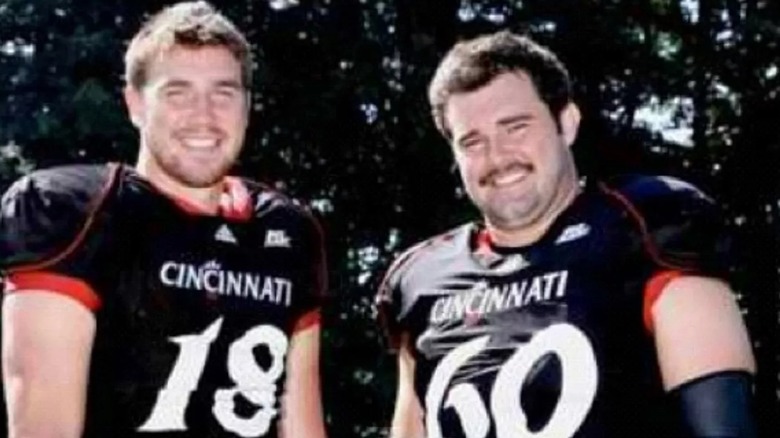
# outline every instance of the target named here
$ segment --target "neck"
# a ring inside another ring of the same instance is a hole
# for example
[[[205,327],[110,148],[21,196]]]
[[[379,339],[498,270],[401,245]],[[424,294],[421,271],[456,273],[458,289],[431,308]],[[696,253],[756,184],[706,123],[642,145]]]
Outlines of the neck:
[[[223,191],[222,185],[219,183],[206,187],[192,187],[184,184],[172,177],[161,169],[154,160],[145,153],[141,153],[136,164],[135,168],[137,172],[159,190],[170,197],[174,199],[177,203],[182,204],[190,209],[208,214],[216,214],[219,210],[220,197]]]
[[[486,217],[486,228],[494,244],[503,247],[520,247],[532,244],[540,240],[559,216],[574,200],[580,191],[575,177],[573,181],[567,183],[558,191],[559,195],[552,202],[549,208],[535,220],[527,224],[524,224],[516,228],[506,227],[499,227],[492,223]]]

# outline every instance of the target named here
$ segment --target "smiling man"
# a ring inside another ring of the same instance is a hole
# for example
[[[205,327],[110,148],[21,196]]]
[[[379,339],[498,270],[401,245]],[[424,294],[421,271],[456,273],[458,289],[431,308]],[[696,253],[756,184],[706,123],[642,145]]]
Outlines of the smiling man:
[[[135,169],[119,165],[69,166],[35,172],[16,182],[2,198],[0,217],[0,268],[7,279],[3,307],[3,372],[11,437],[278,437],[324,437],[319,384],[319,305],[325,282],[322,237],[313,218],[287,198],[249,180],[227,176],[242,147],[250,105],[251,64],[249,44],[235,26],[205,2],[178,3],[153,16],[132,40],[125,56],[127,85],[124,93],[130,117],[140,135],[140,151]]]
[[[683,181],[662,177],[633,177],[581,187],[571,151],[581,116],[572,98],[568,72],[555,55],[531,40],[505,31],[456,44],[442,60],[430,85],[429,97],[437,127],[450,143],[466,191],[483,218],[414,246],[399,257],[389,270],[377,297],[380,318],[398,349],[398,389],[391,436],[395,438],[633,437],[712,436],[749,437],[754,435],[750,409],[751,379],[754,363],[746,331],[728,285],[722,280],[726,264],[720,231],[710,199]]]

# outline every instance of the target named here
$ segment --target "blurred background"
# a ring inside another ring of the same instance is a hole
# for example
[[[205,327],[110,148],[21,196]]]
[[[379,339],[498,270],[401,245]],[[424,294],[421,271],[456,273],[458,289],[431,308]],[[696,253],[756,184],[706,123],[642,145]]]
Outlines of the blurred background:
[[[780,2],[772,0],[217,0],[211,2],[236,22],[254,44],[256,66],[251,125],[238,173],[269,183],[310,205],[326,228],[331,288],[324,318],[323,368],[325,405],[330,437],[386,437],[395,389],[395,364],[373,320],[372,298],[389,262],[406,246],[477,216],[460,187],[447,144],[434,130],[425,96],[427,84],[440,57],[458,39],[503,28],[529,34],[558,53],[577,81],[577,100],[585,116],[575,151],[581,172],[589,179],[630,172],[670,174],[693,182],[717,199],[727,211],[725,219],[736,236],[737,258],[733,266],[734,281],[760,364],[756,387],[760,425],[766,437],[778,434],[780,322]],[[148,15],[173,2],[143,0],[0,0],[0,192],[18,177],[34,169],[75,162],[134,161],[138,140],[121,104],[122,60],[127,41]]]

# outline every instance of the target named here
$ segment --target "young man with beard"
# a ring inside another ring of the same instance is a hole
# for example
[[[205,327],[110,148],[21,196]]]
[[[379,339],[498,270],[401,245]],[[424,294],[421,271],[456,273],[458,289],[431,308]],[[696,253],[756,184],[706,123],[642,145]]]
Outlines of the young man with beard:
[[[728,285],[721,279],[725,270],[721,236],[710,200],[688,183],[664,177],[635,177],[581,188],[571,151],[581,116],[572,99],[568,72],[554,54],[525,37],[500,32],[456,44],[439,64],[428,94],[437,126],[450,143],[467,193],[482,214],[482,221],[469,223],[413,247],[398,258],[390,268],[378,296],[379,314],[399,352],[399,383],[391,436],[395,438],[452,438],[581,437],[754,436],[749,404],[754,361],[743,322]]]
[[[3,197],[0,213],[0,265],[7,280],[3,305],[3,371],[11,437],[277,437],[324,437],[319,384],[319,303],[325,284],[322,238],[313,217],[280,194],[249,180],[226,176],[242,148],[250,108],[251,61],[249,44],[233,24],[204,1],[174,4],[152,17],[133,38],[127,51],[125,98],[131,120],[140,132],[140,151],[135,168],[120,165],[70,166],[35,172],[16,182]]]

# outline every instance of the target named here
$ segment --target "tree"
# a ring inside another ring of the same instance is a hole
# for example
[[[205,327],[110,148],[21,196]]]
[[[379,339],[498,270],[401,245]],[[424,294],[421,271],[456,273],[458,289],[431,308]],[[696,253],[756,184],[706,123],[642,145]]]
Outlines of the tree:
[[[578,164],[589,179],[630,171],[676,174],[703,187],[724,204],[740,257],[734,264],[735,281],[756,346],[760,366],[757,385],[763,431],[780,430],[772,414],[778,410],[778,340],[780,184],[780,136],[775,126],[780,107],[780,67],[776,58],[780,37],[780,6],[769,0],[556,0],[458,0],[423,2],[408,0],[264,0],[239,2],[213,1],[243,28],[254,45],[256,63],[252,120],[238,171],[285,190],[313,208],[326,228],[331,290],[325,307],[323,357],[325,404],[331,437],[380,437],[386,435],[394,390],[394,362],[373,319],[372,297],[389,263],[404,247],[475,216],[460,187],[446,143],[434,130],[425,96],[427,84],[440,57],[456,40],[505,27],[527,33],[560,54],[577,81],[577,100],[586,115],[575,151]],[[74,162],[133,161],[137,139],[121,104],[122,56],[126,42],[146,16],[169,1],[7,0],[0,7],[0,189],[33,168]]]

